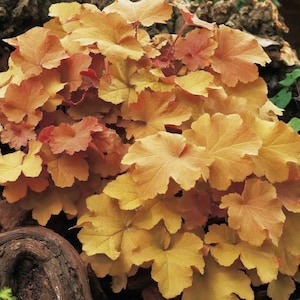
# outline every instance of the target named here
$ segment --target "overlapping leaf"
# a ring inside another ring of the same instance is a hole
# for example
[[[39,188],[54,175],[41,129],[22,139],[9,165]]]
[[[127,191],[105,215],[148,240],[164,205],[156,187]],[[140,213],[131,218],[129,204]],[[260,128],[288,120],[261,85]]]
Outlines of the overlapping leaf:
[[[253,123],[253,127],[262,140],[263,144],[257,156],[252,158],[255,163],[255,174],[258,176],[266,176],[267,179],[272,182],[282,182],[287,180],[289,175],[289,162],[298,162],[298,156],[300,152],[300,136],[291,128],[283,122],[273,122],[261,120],[257,120]]]
[[[160,131],[164,131],[166,125],[181,125],[185,121],[189,119],[191,115],[190,109],[179,102],[176,102],[174,94],[166,92],[165,93],[157,92],[151,93],[147,91],[139,93],[138,102],[130,105],[128,109],[128,116],[132,121],[126,128],[128,139],[132,136],[136,138],[142,138]]]
[[[214,259],[208,256],[205,261],[205,271],[204,275],[199,274],[198,272],[194,272],[193,284],[191,287],[184,290],[182,298],[184,300],[195,300],[202,299],[209,300],[224,299],[237,300],[239,299],[254,300],[254,294],[250,286],[251,283],[249,278],[245,273],[234,266],[230,267],[225,267],[221,266],[214,261]]]
[[[242,181],[250,174],[254,171],[254,167],[248,155],[256,155],[261,145],[261,141],[256,134],[248,125],[244,124],[242,119],[238,114],[224,115],[218,113],[211,117],[207,114],[203,115],[191,125],[192,129],[184,131],[183,134],[188,140],[193,142],[202,147],[205,147],[208,155],[213,161],[210,169],[209,182],[212,187],[222,190],[226,190],[232,181]]]
[[[255,268],[260,279],[264,283],[270,282],[275,279],[277,276],[279,265],[279,260],[276,255],[275,248],[270,242],[259,246],[253,246],[246,242],[240,240],[237,235],[236,231],[228,227],[224,224],[220,225],[213,225],[209,227],[209,231],[205,236],[205,243],[214,245],[210,250],[212,255],[220,265],[227,267],[233,265],[235,261],[239,258],[245,267],[250,270]]]
[[[80,43],[80,45],[93,47],[96,43],[99,52],[106,56],[118,57],[122,59],[130,58],[136,60],[140,59],[144,52],[140,43],[136,40],[134,30],[131,24],[126,23],[123,17],[116,13],[107,14],[101,11],[96,12],[87,11],[82,13],[80,19],[81,26],[72,31],[72,35],[71,38],[75,41]]]
[[[132,172],[133,178],[138,184],[140,189],[139,194],[142,199],[149,199],[153,198],[158,194],[162,194],[166,192],[170,178],[174,179],[183,189],[187,190],[192,188],[197,180],[202,177],[208,178],[208,166],[212,162],[205,154],[204,148],[188,143],[184,137],[178,134],[173,134],[165,132],[159,132],[155,134],[136,141],[129,149],[122,161],[125,164],[134,164],[134,169]]]
[[[38,78],[34,77],[23,81],[19,85],[13,84],[9,85],[6,91],[4,100],[1,104],[1,109],[9,121],[17,123],[21,122],[27,116],[27,123],[35,125],[40,121],[41,117],[41,112],[37,109],[44,105],[48,99],[48,93],[45,91],[41,82]],[[22,101],[19,100],[22,99]]]
[[[150,26],[156,23],[166,23],[166,21],[170,19],[172,13],[172,9],[170,5],[163,0],[153,0],[150,2],[146,0],[142,0],[137,2],[133,2],[129,0],[118,0],[110,5],[104,8],[104,11],[108,13],[116,12],[123,16],[128,23],[135,24],[141,24],[145,26]]]
[[[221,74],[221,78],[224,83],[229,86],[235,86],[239,81],[244,83],[251,82],[257,79],[259,75],[257,66],[255,64],[265,65],[267,63],[271,60],[259,45],[255,38],[248,34],[235,29],[233,29],[224,25],[221,25],[216,31],[216,39],[218,46],[215,50],[214,54],[211,58],[211,65],[214,71]]]
[[[220,208],[228,208],[228,217],[229,226],[237,231],[241,239],[248,242],[253,245],[258,246],[262,244],[267,239],[271,239],[274,244],[277,245],[283,229],[283,224],[285,220],[285,216],[282,210],[282,202],[276,198],[277,196],[275,187],[266,181],[255,178],[246,181],[244,189],[241,195],[237,193],[233,193],[223,196],[221,200]]]
[[[147,261],[153,261],[151,274],[153,279],[158,282],[159,289],[162,295],[166,298],[172,298],[180,294],[184,288],[191,286],[193,273],[192,267],[203,274],[204,262],[203,257],[200,251],[203,246],[202,240],[194,234],[188,232],[174,235],[170,237],[166,232],[156,228],[153,233],[149,232],[144,232],[144,236],[141,237],[145,242],[141,250],[137,249],[133,254],[133,260],[135,264],[139,265]]]
[[[59,39],[56,35],[52,35],[49,30],[42,27],[34,27],[16,38],[10,39],[6,39],[6,43],[7,42],[17,48],[11,56],[15,64],[20,65],[24,73],[30,75],[37,75],[41,73],[43,69],[51,69],[59,66],[62,59],[67,58],[68,56],[61,44]],[[33,48],[32,41],[36,41]]]

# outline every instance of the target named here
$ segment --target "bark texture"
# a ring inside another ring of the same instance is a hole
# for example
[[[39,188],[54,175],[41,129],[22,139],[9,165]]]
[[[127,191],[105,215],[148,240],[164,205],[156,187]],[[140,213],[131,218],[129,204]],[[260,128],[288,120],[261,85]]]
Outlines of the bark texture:
[[[19,299],[27,299],[36,300],[40,299],[47,300],[92,300],[86,269],[74,248],[64,239],[59,235],[48,229],[36,226],[37,227],[25,227],[0,234],[0,287],[8,286],[12,288],[14,294]],[[100,300],[106,298],[97,298]]]

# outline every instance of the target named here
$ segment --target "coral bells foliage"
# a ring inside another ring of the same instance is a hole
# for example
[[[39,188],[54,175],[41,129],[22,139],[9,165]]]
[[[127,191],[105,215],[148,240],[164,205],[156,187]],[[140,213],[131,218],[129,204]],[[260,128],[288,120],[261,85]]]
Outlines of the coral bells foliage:
[[[0,76],[1,142],[8,145],[10,151],[0,154],[0,184],[4,186],[3,195],[9,203],[18,202],[25,208],[33,211],[33,217],[44,226],[51,216],[64,211],[69,217],[78,217],[79,237],[83,247],[82,257],[90,263],[99,277],[111,275],[113,279],[113,290],[117,292],[126,287],[127,279],[135,274],[139,268],[148,268],[164,299],[179,296],[184,300],[199,299],[254,299],[253,286],[268,284],[268,295],[274,299],[288,299],[299,277],[298,269],[300,253],[300,173],[299,169],[300,139],[297,133],[276,118],[282,112],[268,100],[266,83],[259,77],[257,65],[265,65],[270,60],[254,38],[248,34],[222,25],[218,26],[199,20],[180,4],[169,4],[161,0],[131,2],[127,0],[120,0],[100,11],[93,4],[61,3],[50,6],[51,19],[42,27],[36,27],[6,42],[15,47],[9,61],[9,69]],[[178,34],[162,33],[151,37],[146,28],[156,23],[164,23],[171,17],[172,9],[175,5],[183,15],[184,25]]]

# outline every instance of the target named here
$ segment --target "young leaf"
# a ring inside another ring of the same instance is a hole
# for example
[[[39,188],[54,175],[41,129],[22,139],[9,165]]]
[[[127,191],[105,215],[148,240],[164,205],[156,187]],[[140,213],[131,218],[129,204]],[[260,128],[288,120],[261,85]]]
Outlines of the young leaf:
[[[142,199],[152,199],[158,194],[162,194],[166,192],[170,178],[174,179],[183,189],[187,190],[193,187],[196,181],[202,177],[208,178],[208,168],[207,166],[211,164],[212,160],[206,157],[204,148],[187,142],[185,138],[178,134],[173,134],[165,132],[159,132],[153,135],[137,140],[133,145],[129,147],[128,153],[123,158],[122,163],[129,165],[134,163],[134,168],[132,172],[133,178],[138,184],[140,189],[139,194]]]
[[[228,208],[228,218],[229,226],[237,231],[241,239],[248,242],[252,245],[259,246],[267,239],[271,239],[274,244],[277,245],[283,229],[283,224],[285,220],[285,216],[282,210],[282,204],[280,200],[276,198],[276,190],[274,186],[266,181],[255,178],[246,181],[244,189],[241,195],[237,193],[233,193],[223,196],[221,200],[220,208]]]
[[[213,55],[214,51],[217,46],[216,42],[213,38],[213,32],[207,29],[203,28],[201,29],[197,28],[187,33],[185,37],[179,37],[175,45],[175,50],[174,57],[182,61],[186,65],[189,70],[194,71],[198,69],[202,69],[210,64],[209,58]]]
[[[152,0],[150,1],[146,0],[142,0],[137,2],[133,2],[129,0],[118,0],[103,9],[104,12],[109,13],[116,12],[120,14],[128,23],[135,24],[141,24],[145,26],[150,26],[156,23],[166,23],[166,21],[170,19],[172,12],[172,8],[168,3],[163,0]]]
[[[251,82],[257,79],[259,75],[257,66],[255,64],[265,65],[266,63],[270,62],[270,59],[260,46],[254,37],[244,32],[228,27],[224,25],[220,25],[216,32],[216,39],[218,46],[215,50],[214,54],[211,58],[211,66],[214,71],[221,74],[222,81],[227,85],[231,87],[235,86],[239,81],[244,83]]]
[[[65,153],[72,155],[76,152],[78,152],[86,150],[92,140],[92,134],[106,130],[106,127],[98,122],[96,118],[87,116],[80,121],[71,125],[66,123],[60,123],[58,127],[51,126],[43,128],[39,136],[39,140],[43,142],[48,142],[50,146],[51,150],[54,154]]]

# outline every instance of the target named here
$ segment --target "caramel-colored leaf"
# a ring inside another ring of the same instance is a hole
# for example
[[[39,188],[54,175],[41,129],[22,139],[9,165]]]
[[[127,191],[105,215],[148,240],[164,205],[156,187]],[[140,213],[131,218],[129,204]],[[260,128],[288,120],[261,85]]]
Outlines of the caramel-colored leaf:
[[[283,229],[283,224],[285,220],[285,216],[282,210],[282,202],[276,198],[277,196],[275,187],[268,182],[257,178],[253,178],[246,181],[244,189],[241,195],[237,193],[233,193],[223,196],[221,200],[220,208],[228,208],[228,218],[229,226],[237,231],[241,239],[248,242],[253,245],[258,246],[262,244],[266,239],[270,239],[276,245],[277,245]]]
[[[192,188],[197,180],[202,177],[208,178],[208,166],[211,162],[211,159],[207,159],[203,148],[187,142],[185,138],[178,134],[173,134],[165,132],[159,132],[155,134],[136,141],[133,145],[129,147],[128,153],[123,157],[122,163],[129,165],[133,164],[134,168],[132,172],[133,178],[138,184],[140,189],[139,194],[142,199],[149,199],[153,198],[158,194],[162,194],[166,192],[170,178],[174,179],[183,189],[187,190]]]

